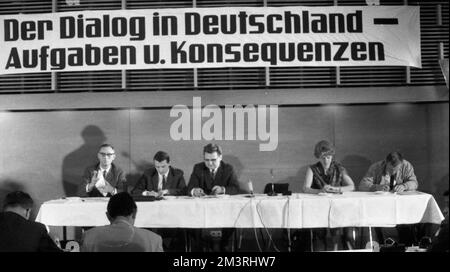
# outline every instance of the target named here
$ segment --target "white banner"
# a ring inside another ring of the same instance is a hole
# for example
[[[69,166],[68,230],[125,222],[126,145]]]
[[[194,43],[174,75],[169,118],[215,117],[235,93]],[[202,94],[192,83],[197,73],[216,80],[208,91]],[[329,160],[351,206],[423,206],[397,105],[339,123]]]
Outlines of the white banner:
[[[298,7],[247,7],[120,10],[71,12],[40,14],[0,16],[0,74],[65,71],[180,68],[235,67],[318,66],[406,66],[421,67],[419,6],[360,6]]]

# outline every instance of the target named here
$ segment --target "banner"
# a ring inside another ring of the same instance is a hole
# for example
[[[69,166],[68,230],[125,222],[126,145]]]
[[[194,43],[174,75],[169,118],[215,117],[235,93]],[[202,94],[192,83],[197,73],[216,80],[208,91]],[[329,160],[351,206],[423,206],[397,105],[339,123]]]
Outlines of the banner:
[[[251,7],[154,9],[66,12],[59,13],[0,16],[0,74],[64,71],[182,68],[316,66],[406,66],[421,67],[419,6],[358,6],[298,7]]]

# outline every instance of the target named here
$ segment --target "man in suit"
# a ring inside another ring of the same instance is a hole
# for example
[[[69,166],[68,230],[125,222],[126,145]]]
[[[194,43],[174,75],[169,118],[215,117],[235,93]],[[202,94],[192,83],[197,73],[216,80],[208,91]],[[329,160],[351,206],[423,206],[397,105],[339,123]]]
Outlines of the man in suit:
[[[108,144],[104,144],[100,146],[97,156],[99,162],[95,165],[87,167],[83,175],[83,181],[78,194],[83,197],[87,196],[92,197],[109,197],[123,191],[127,191],[125,173],[113,163],[116,156],[113,145]]]
[[[393,151],[388,154],[385,159],[372,164],[363,178],[360,182],[359,187],[359,191],[381,191],[401,193],[405,191],[415,191],[418,187],[418,181],[411,163],[404,159],[401,153],[397,151]],[[382,242],[389,237],[393,237],[398,236],[398,242],[407,246],[418,243],[415,228],[418,226],[410,225],[398,225],[394,228],[375,228],[378,240]]]
[[[200,197],[206,194],[209,195],[230,194],[231,195],[239,193],[239,183],[236,174],[232,165],[222,161],[222,150],[220,146],[215,144],[210,143],[203,148],[204,161],[195,165],[192,172],[188,186],[188,194],[189,194],[195,197]],[[228,229],[224,228],[221,232],[220,246],[219,244],[220,251],[229,251],[228,247],[229,241],[235,229]],[[206,242],[199,229],[190,233],[198,243],[194,248],[195,251],[200,251],[204,250]]]
[[[160,236],[148,230],[138,228],[134,226],[137,210],[137,205],[130,195],[126,192],[120,192],[111,197],[108,202],[106,215],[111,224],[106,226],[96,227],[89,230],[84,233],[82,244],[81,251],[86,252],[163,252],[162,244],[162,240]]]
[[[206,194],[210,195],[211,194],[215,195],[220,194],[237,194],[239,191],[239,183],[235,172],[232,165],[228,164],[222,160],[222,151],[221,147],[215,144],[208,144],[203,148],[204,161],[195,165],[192,172],[188,186],[188,193],[193,196],[198,197]]]
[[[157,196],[172,195],[181,195],[185,194],[186,185],[183,171],[179,169],[175,168],[170,165],[170,159],[169,154],[163,151],[158,151],[153,157],[154,166],[144,171],[143,175],[139,179],[132,191],[132,194],[137,194]]]
[[[29,221],[29,219],[33,205],[33,200],[28,194],[20,191],[16,191],[8,194],[4,201],[3,208],[3,212],[0,213],[0,252],[61,252],[61,251],[49,235],[45,226],[41,223]]]

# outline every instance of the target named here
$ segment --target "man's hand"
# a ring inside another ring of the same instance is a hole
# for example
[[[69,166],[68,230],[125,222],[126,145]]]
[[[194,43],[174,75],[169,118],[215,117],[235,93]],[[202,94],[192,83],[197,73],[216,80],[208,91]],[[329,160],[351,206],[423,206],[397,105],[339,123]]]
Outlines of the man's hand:
[[[198,188],[194,188],[192,191],[192,196],[196,197],[200,197],[205,195],[204,191],[202,190],[204,189]]]
[[[400,185],[396,185],[394,188],[394,192],[395,192],[399,193],[404,191],[406,190],[406,186],[402,184],[398,184]]]
[[[216,186],[218,185],[214,186],[212,189],[212,192],[214,195],[223,194],[225,193],[225,187],[221,186]]]
[[[106,181],[105,182],[105,186],[103,188],[104,192],[112,194],[114,194],[115,188],[112,186]]]
[[[93,175],[90,182],[86,185],[88,185],[87,191],[89,192],[92,191],[92,190],[95,186],[97,182],[98,182],[100,178],[99,177],[99,171],[95,171],[94,170]]]
[[[389,185],[387,184],[375,184],[371,187],[371,191],[375,192],[376,191],[389,191]]]
[[[141,194],[144,196],[149,196],[158,197],[159,193],[158,195],[158,192],[152,191],[145,191]]]

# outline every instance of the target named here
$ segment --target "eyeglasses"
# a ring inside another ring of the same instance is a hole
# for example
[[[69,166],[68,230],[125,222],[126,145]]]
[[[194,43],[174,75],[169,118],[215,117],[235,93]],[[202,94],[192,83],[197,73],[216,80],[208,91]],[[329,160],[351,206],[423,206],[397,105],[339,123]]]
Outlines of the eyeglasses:
[[[204,161],[209,162],[216,162],[217,161],[217,157],[216,159],[206,159],[205,157]]]
[[[116,154],[114,153],[107,153],[99,152],[99,154],[103,157],[111,157]]]

